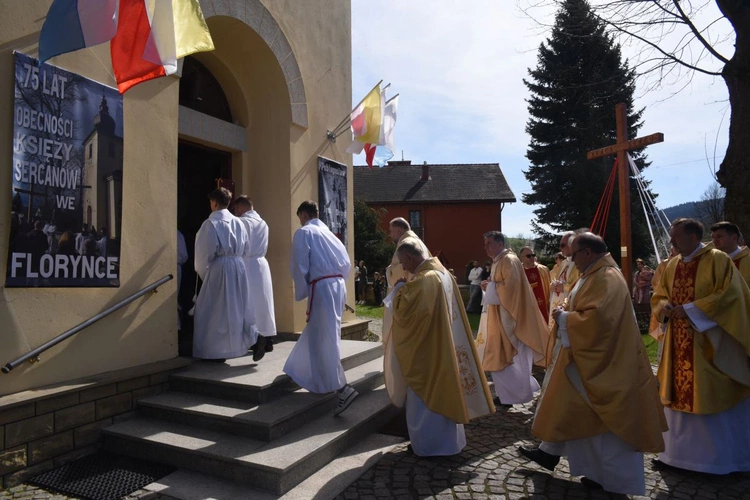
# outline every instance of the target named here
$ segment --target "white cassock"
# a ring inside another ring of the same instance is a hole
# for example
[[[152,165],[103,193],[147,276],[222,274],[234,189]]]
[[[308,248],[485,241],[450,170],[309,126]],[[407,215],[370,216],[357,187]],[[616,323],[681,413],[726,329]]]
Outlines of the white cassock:
[[[213,211],[202,225],[196,236],[195,249],[195,270],[203,282],[195,306],[194,322],[193,357],[205,359],[233,358],[246,355],[250,346],[256,342],[258,333],[254,321],[252,309],[247,307],[249,290],[243,258],[249,251],[249,241],[242,223],[227,210]]]
[[[301,387],[313,393],[325,393],[339,390],[347,383],[340,358],[340,344],[341,320],[346,299],[346,287],[345,280],[351,271],[351,265],[346,248],[321,220],[316,218],[309,221],[294,234],[290,268],[295,287],[295,300],[300,301],[307,297],[308,322],[285,364],[283,371]]]
[[[570,476],[583,476],[600,484],[606,492],[635,495],[645,495],[645,479],[643,454],[610,431],[593,437],[553,443],[549,442],[542,442],[539,448],[548,453],[568,457]],[[559,336],[555,343],[552,362],[547,370],[540,398],[542,402],[547,384],[562,347],[571,347],[568,339],[566,313],[562,313],[558,318],[558,330]],[[584,400],[588,402],[589,398],[575,363],[571,363],[566,369],[566,374]],[[580,278],[570,293],[570,310],[572,310],[576,293],[587,278]]]
[[[276,330],[272,280],[269,265],[265,257],[268,247],[268,239],[269,231],[266,222],[253,210],[249,210],[239,217],[247,232],[250,244],[249,254],[245,258],[245,263],[250,290],[250,304],[254,311],[255,322],[260,335],[268,337],[276,335]]]

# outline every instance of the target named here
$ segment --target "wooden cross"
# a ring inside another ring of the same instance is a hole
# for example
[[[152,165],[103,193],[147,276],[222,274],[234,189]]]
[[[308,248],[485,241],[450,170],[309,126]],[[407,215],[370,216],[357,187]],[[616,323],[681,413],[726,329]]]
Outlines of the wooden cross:
[[[14,188],[15,191],[21,194],[28,194],[29,198],[27,210],[27,222],[31,223],[32,219],[32,213],[33,201],[35,197],[44,194],[44,193],[38,191],[34,191],[34,186],[32,185],[30,190],[23,189],[19,188]]]
[[[629,180],[630,166],[625,154],[629,151],[642,148],[648,145],[663,142],[665,137],[661,132],[628,141],[627,134],[628,127],[627,123],[626,106],[623,102],[616,105],[616,126],[617,144],[587,152],[587,159],[591,160],[616,154],[617,158],[619,190],[620,210],[621,262],[622,271],[628,283],[632,280],[632,243]]]

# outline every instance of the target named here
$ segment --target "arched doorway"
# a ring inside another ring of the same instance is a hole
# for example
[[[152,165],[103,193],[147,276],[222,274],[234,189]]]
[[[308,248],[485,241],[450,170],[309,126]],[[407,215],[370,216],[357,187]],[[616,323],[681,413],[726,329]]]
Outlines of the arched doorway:
[[[194,240],[197,232],[210,213],[207,197],[208,193],[217,187],[218,180],[231,181],[232,175],[232,156],[230,152],[196,143],[185,138],[178,141],[177,218],[178,229],[184,236],[188,253],[188,259],[183,266],[178,301],[181,311],[181,327],[178,341],[179,355],[190,356],[192,351],[193,319],[186,313],[192,308],[197,276],[194,269]],[[189,109],[225,122],[232,123],[232,113],[226,96],[220,84],[207,67],[193,57],[186,57],[183,64],[183,73],[180,81],[179,102],[180,107]]]

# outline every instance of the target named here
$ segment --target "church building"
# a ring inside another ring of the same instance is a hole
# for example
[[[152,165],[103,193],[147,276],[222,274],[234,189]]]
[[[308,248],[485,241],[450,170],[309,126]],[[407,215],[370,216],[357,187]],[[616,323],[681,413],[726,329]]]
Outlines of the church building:
[[[115,389],[101,384],[112,373],[138,373],[142,390],[164,382],[153,375],[163,363],[178,359],[178,345],[190,342],[178,335],[178,299],[188,306],[195,287],[192,244],[198,229],[210,212],[207,194],[218,186],[234,186],[234,195],[247,194],[270,228],[268,259],[272,273],[277,327],[280,334],[298,334],[305,325],[305,302],[295,302],[289,265],[292,237],[299,224],[295,211],[303,200],[318,200],[318,157],[324,157],[349,166],[346,178],[349,250],[353,251],[351,156],[325,134],[351,112],[351,8],[349,0],[308,0],[290,3],[267,0],[200,0],[216,49],[184,59],[180,77],[168,76],[141,83],[124,93],[121,109],[114,109],[109,97],[96,102],[100,109],[82,152],[87,166],[82,188],[83,222],[119,242],[119,287],[3,287],[0,302],[0,363],[4,365],[164,277],[177,274],[177,230],[184,234],[191,257],[184,267],[181,295],[174,279],[43,353],[35,363],[25,363],[0,376],[0,452],[5,464],[23,460],[24,468],[43,462],[50,457],[33,458],[32,441],[58,436],[63,420],[52,412],[65,403],[41,404],[69,381],[80,381],[81,391],[91,382],[101,394],[64,392],[72,408],[94,412],[98,421],[103,415],[126,411],[136,405],[120,395],[121,381],[113,381]],[[52,0],[4,1],[0,21],[0,66],[5,77],[0,80],[0,175],[9,187],[13,172],[14,51],[37,59],[40,32]],[[108,43],[51,58],[49,64],[116,89]],[[0,256],[7,261],[14,194],[8,186],[0,192]],[[116,133],[111,117],[121,112],[122,134]],[[0,477],[22,468],[0,466]],[[22,433],[38,420],[40,427],[25,437]],[[350,298],[353,294],[352,276],[346,280]],[[5,283],[6,266],[0,266],[1,283]],[[344,322],[354,320],[354,314],[346,313]],[[99,404],[102,398],[118,398]]]

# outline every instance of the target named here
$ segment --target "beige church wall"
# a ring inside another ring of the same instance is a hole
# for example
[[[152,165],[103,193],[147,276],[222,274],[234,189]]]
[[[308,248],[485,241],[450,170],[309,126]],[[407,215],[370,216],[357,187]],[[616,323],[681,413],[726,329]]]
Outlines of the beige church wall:
[[[267,256],[273,277],[277,329],[281,332],[300,332],[305,324],[305,302],[295,303],[289,267],[290,249],[293,233],[299,226],[295,208],[306,199],[317,200],[317,156],[321,155],[351,165],[351,156],[343,151],[346,143],[332,144],[326,140],[326,130],[334,127],[351,111],[351,42],[349,1],[265,2],[262,7],[257,0],[228,0],[223,2],[201,2],[216,46],[216,51],[194,55],[217,78],[228,99],[235,123],[247,128],[247,150],[233,153],[233,173],[237,194],[246,194],[252,198],[256,209],[269,225],[269,247]],[[290,71],[288,57],[296,58],[300,73],[289,79],[280,65],[286,65],[286,73]],[[307,127],[295,124],[292,110],[299,114],[302,109],[307,120]],[[291,54],[281,62],[276,55],[286,43],[291,47]],[[347,280],[349,303],[353,304],[353,276]],[[353,217],[349,215],[349,245],[353,250]],[[300,83],[304,85],[304,101],[301,101]],[[349,213],[353,214],[353,202],[349,199]],[[354,188],[349,174],[349,193]]]
[[[300,203],[308,199],[318,200],[318,184],[317,157],[322,156],[348,165],[348,245],[352,262],[354,258],[352,159],[344,150],[352,136],[347,131],[335,144],[326,140],[326,131],[333,128],[350,113],[352,101],[351,72],[351,4],[349,0],[311,0],[306,2],[265,0],[264,4],[278,22],[296,55],[305,89],[309,124],[307,130],[293,126],[291,132],[291,224],[290,235],[300,226],[295,212]],[[295,304],[295,331],[301,331],[305,324],[305,302]],[[347,278],[347,303],[354,307],[353,274]],[[343,320],[354,319],[354,315],[346,312]]]
[[[176,269],[176,212],[176,176],[178,79],[162,78],[134,87],[124,97],[124,140],[123,207],[120,288],[5,288],[0,285],[0,363],[5,363],[93,316]],[[0,395],[174,357],[177,353],[175,281],[171,281],[159,288],[159,292],[139,299],[43,354],[39,363],[21,365],[8,374],[0,374]],[[3,0],[0,21],[0,67],[5,78],[0,79],[0,167],[1,184],[6,187],[0,193],[0,284],[5,280],[11,200],[10,192],[13,124],[13,49],[36,57],[39,32],[52,0],[26,0],[22,2]],[[114,86],[108,44],[56,57],[50,63],[107,85]]]

